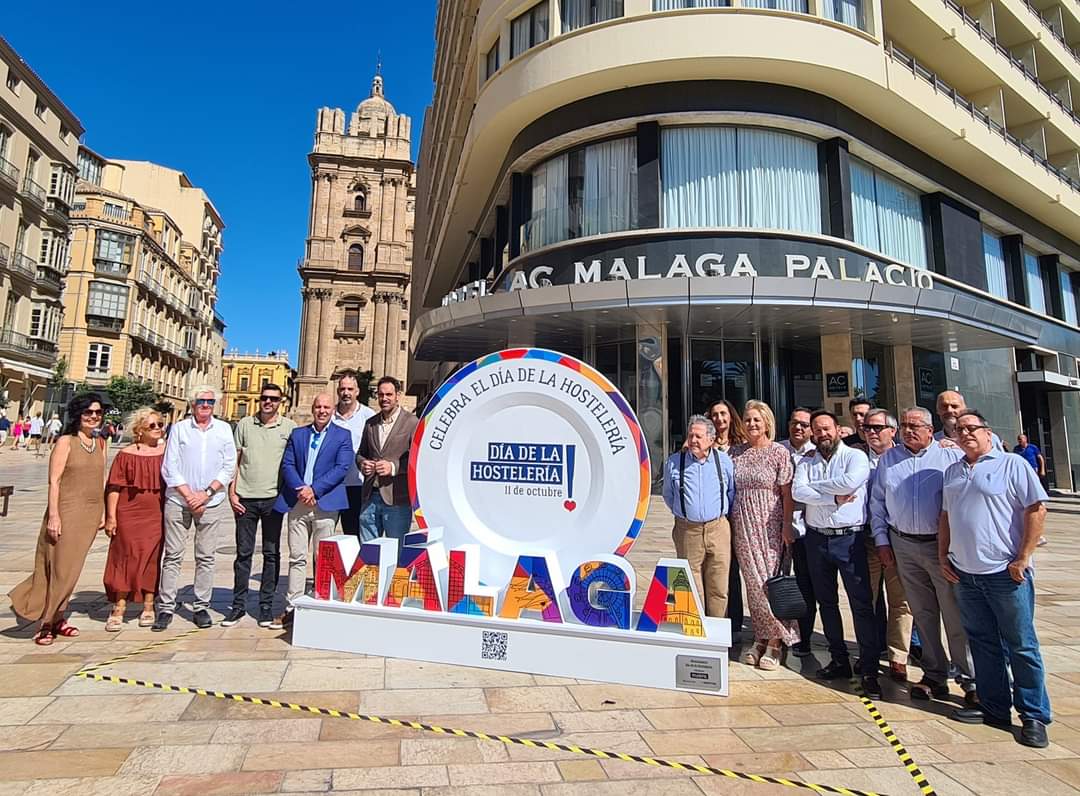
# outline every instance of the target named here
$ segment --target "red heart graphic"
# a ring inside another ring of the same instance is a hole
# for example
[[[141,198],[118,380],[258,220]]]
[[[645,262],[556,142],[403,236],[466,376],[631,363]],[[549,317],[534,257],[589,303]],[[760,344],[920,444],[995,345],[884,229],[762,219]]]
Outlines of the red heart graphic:
[[[567,511],[571,511],[575,510],[577,503],[573,500],[565,500],[564,503],[564,507]]]

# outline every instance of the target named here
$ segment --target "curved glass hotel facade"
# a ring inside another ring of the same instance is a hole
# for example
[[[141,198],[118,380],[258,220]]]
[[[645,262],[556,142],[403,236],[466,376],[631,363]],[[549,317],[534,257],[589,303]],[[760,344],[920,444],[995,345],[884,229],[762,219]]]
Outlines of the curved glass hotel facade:
[[[846,411],[847,399],[862,392],[884,407],[932,406],[937,391],[958,388],[1006,440],[1023,431],[1045,451],[1052,484],[1069,490],[1080,477],[1080,328],[1080,115],[1080,7],[1051,0],[731,0],[455,0],[442,0],[438,13],[434,101],[425,119],[419,171],[409,388],[422,399],[459,362],[510,345],[547,346],[581,357],[609,376],[633,403],[648,434],[655,464],[681,441],[687,417],[721,396],[739,406],[750,397],[764,398],[782,416],[797,404]]]

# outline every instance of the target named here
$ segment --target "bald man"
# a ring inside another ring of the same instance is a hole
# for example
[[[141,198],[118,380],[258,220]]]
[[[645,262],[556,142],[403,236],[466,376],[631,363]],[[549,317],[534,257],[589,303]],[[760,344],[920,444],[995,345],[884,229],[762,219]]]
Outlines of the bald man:
[[[348,430],[331,422],[334,410],[334,400],[327,392],[314,397],[312,408],[313,422],[292,432],[286,445],[281,468],[281,486],[274,510],[288,514],[289,573],[286,611],[270,623],[271,630],[291,627],[293,602],[305,593],[308,553],[310,548],[317,550],[318,542],[334,534],[339,511],[348,508],[348,498],[344,483],[353,461],[352,438]]]
[[[936,412],[942,424],[942,430],[935,433],[934,438],[940,442],[943,448],[958,447],[958,442],[955,437],[955,428],[957,419],[967,408],[965,398],[960,392],[953,390],[946,390],[938,394],[936,401]],[[1005,448],[1000,438],[996,433],[992,433],[992,444],[994,449],[1004,452]]]

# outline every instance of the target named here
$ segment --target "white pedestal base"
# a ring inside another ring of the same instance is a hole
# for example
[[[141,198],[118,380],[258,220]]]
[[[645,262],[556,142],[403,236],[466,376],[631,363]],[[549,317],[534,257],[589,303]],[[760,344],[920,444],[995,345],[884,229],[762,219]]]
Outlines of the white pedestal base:
[[[317,600],[306,596],[296,602],[292,642],[296,646],[625,684],[727,696],[728,692],[728,653],[731,643],[729,620],[705,618],[706,637],[701,639],[670,632],[653,633],[526,620],[508,620],[429,612],[412,608],[390,608]]]

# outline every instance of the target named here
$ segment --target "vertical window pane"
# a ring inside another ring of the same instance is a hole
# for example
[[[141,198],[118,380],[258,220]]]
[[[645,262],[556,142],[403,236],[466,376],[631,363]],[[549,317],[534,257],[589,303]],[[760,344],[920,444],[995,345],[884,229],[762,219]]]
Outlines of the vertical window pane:
[[[559,241],[567,239],[569,235],[569,217],[567,155],[564,154],[551,159],[537,167],[532,173],[532,214],[524,229],[524,249],[531,250]]]
[[[582,234],[589,235],[632,229],[636,227],[637,207],[636,182],[636,144],[634,139],[624,138],[586,147],[584,166],[584,208]]]
[[[1078,324],[1077,304],[1075,291],[1073,289],[1070,277],[1070,272],[1062,270],[1060,274],[1061,292],[1062,290],[1064,314],[1066,322],[1075,326]]]
[[[729,5],[728,0],[653,0],[653,11],[659,11],[713,7],[725,7]]]
[[[1041,271],[1037,256],[1029,250],[1024,249],[1024,257],[1025,277],[1028,295],[1028,306],[1033,310],[1042,314],[1047,314],[1047,309]]]
[[[739,225],[736,135],[734,128],[716,127],[664,128],[661,134],[661,173],[663,225],[670,228],[717,226],[731,227]]]
[[[531,45],[534,46],[547,40],[549,27],[547,0],[534,6],[531,12],[532,18],[532,36]]]
[[[821,233],[821,209],[817,146],[809,139],[780,132],[757,129],[740,129],[737,133],[738,168],[741,186],[741,213],[740,226]]]
[[[1001,240],[998,236],[984,230],[983,235],[984,256],[988,290],[992,295],[1006,299],[1008,298],[1006,267]]]
[[[866,29],[865,18],[861,0],[823,0],[824,16],[829,19],[864,30]]]
[[[877,197],[881,251],[898,261],[922,268],[927,266],[926,249],[921,202],[917,192],[905,185],[875,172],[875,191]]]
[[[565,33],[587,25],[592,22],[591,15],[592,0],[561,0],[562,31]]]
[[[879,249],[879,240],[873,170],[852,159],[850,165],[852,193],[852,208],[854,240],[857,244],[874,249]]]
[[[515,57],[526,51],[530,45],[530,39],[531,19],[528,12],[513,20],[511,24],[511,58]]]

